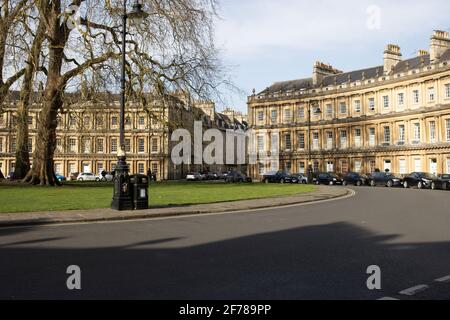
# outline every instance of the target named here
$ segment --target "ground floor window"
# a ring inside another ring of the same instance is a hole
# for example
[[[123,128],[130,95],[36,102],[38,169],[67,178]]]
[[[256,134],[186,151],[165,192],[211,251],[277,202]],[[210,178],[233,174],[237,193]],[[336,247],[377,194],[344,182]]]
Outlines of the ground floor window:
[[[158,165],[157,163],[153,163],[152,166],[152,172],[155,174],[159,173],[158,172]]]
[[[104,170],[104,168],[103,163],[97,163],[97,172],[100,173]]]
[[[361,173],[362,167],[362,162],[359,160],[355,160],[354,164],[354,168],[355,172],[359,173],[360,171]]]
[[[445,173],[450,174],[450,158],[447,158],[447,172]]]
[[[314,161],[313,166],[313,171],[315,172],[319,172],[319,161]]]
[[[305,172],[305,162],[299,162],[298,167],[298,169],[299,173],[304,174]],[[450,162],[450,159],[449,160]]]
[[[406,161],[405,159],[400,159],[399,162],[399,173],[402,174],[407,174],[407,170]]]
[[[333,161],[328,161],[327,164],[327,172],[334,172],[334,165]]]
[[[343,173],[347,173],[349,170],[348,161],[346,160],[341,160],[341,172]]]
[[[56,174],[60,174],[62,173],[61,169],[62,167],[60,163],[55,163],[54,168]]]
[[[139,163],[138,166],[138,173],[141,174],[145,174],[145,167],[143,163]]]
[[[265,173],[264,171],[265,167],[264,169],[264,165],[263,163],[259,163],[258,165],[258,169],[259,175],[263,175]]]
[[[430,173],[435,174],[436,176],[438,169],[437,159],[431,159],[430,162]]]
[[[370,172],[372,173],[376,171],[376,161],[374,160],[370,160],[369,163]]]
[[[76,164],[72,163],[70,163],[69,166],[69,174],[74,173],[77,171],[76,168]]]
[[[422,163],[420,158],[418,158],[414,160],[414,167],[416,172],[418,172],[422,171]]]

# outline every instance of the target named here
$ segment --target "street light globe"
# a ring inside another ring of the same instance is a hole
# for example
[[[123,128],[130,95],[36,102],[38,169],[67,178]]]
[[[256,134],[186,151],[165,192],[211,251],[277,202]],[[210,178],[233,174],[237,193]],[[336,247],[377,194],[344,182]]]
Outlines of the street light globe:
[[[137,1],[133,4],[131,12],[127,14],[128,18],[137,24],[140,24],[149,14],[142,10],[142,4],[141,4]]]

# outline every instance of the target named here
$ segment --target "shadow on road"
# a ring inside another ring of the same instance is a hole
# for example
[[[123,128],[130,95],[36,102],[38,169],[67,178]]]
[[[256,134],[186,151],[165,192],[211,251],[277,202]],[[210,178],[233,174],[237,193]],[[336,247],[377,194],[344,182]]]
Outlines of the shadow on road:
[[[75,248],[65,248],[56,246],[58,239],[45,239],[51,243],[44,243],[37,247],[16,246],[12,244],[0,246],[0,298],[127,298],[162,299],[375,299],[418,283],[432,281],[430,274],[437,277],[450,274],[450,243],[420,243],[390,244],[398,235],[376,235],[361,227],[346,223],[334,223],[248,236],[190,247],[158,248],[162,243],[177,241],[177,237],[119,247],[93,249]],[[366,287],[366,268],[371,265],[380,265],[382,272],[383,291],[379,292],[369,291]],[[82,271],[82,290],[78,292],[66,290],[66,268],[70,265],[79,265]],[[13,230],[0,230],[0,243],[2,238]],[[144,244],[153,248],[138,248]]]

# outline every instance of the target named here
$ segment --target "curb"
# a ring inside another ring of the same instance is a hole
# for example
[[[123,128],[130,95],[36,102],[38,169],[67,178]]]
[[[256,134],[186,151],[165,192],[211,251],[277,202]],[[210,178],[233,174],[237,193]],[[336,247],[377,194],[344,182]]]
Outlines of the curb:
[[[316,196],[312,199],[282,202],[290,197],[269,198],[272,200],[271,204],[259,205],[250,205],[238,207],[233,207],[238,202],[227,202],[211,204],[211,206],[218,205],[231,205],[231,208],[218,208],[213,211],[213,208],[199,209],[195,209],[195,206],[179,207],[168,207],[166,212],[154,213],[156,212],[144,213],[138,213],[134,211],[113,212],[110,216],[104,215],[101,217],[89,217],[77,214],[78,218],[48,218],[41,216],[36,218],[13,221],[0,221],[0,229],[16,227],[39,226],[91,223],[115,222],[139,220],[148,220],[162,218],[178,217],[187,216],[228,213],[237,212],[243,212],[253,210],[261,210],[271,208],[279,208],[318,203],[326,201],[337,200],[343,199],[354,196],[356,192],[350,189],[344,188],[345,193],[337,194],[320,195]],[[253,200],[245,200],[241,202],[252,201]],[[155,210],[156,208],[148,210]]]

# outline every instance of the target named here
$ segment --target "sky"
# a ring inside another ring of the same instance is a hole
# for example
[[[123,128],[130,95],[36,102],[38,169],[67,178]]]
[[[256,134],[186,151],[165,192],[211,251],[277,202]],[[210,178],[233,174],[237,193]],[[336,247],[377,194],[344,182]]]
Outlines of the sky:
[[[218,103],[219,110],[229,106],[241,111],[247,112],[246,100],[254,88],[258,93],[275,82],[311,77],[314,62],[318,60],[330,64],[343,71],[351,71],[383,64],[383,51],[389,42],[400,46],[404,59],[415,57],[418,48],[428,50],[431,34],[436,29],[450,31],[450,0],[309,0],[222,0],[219,11],[219,18],[216,24],[216,41],[223,63],[230,68],[231,79],[245,93],[225,92],[226,98],[224,103]]]

